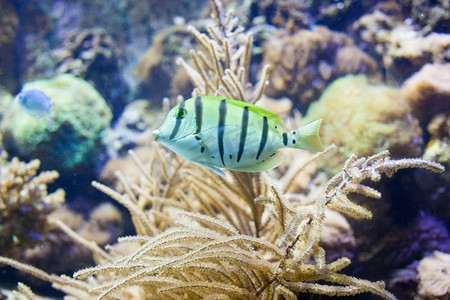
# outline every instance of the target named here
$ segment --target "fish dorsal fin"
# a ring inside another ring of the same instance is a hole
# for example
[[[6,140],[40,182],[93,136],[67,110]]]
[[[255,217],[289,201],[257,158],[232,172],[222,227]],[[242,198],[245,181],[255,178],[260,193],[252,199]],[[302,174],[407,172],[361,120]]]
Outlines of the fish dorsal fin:
[[[235,106],[245,108],[243,107],[248,107],[249,110],[259,115],[267,117],[269,122],[276,126],[278,130],[282,131],[284,124],[284,123],[281,117],[271,111],[268,110],[259,106],[242,101],[215,96],[202,96],[202,99],[206,101],[220,101],[224,99],[226,100],[227,104]]]

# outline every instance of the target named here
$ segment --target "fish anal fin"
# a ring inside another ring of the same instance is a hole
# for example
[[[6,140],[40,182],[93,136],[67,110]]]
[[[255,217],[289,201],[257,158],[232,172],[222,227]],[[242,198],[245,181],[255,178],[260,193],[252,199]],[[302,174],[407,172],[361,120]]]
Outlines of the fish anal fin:
[[[220,176],[225,178],[226,176],[226,175],[220,168],[206,164],[198,162],[194,162],[197,164],[210,170]]]

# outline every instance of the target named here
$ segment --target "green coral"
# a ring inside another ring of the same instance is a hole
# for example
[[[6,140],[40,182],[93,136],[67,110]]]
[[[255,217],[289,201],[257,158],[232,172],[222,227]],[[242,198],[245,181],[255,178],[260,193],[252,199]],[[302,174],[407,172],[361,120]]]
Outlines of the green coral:
[[[419,155],[422,138],[422,133],[417,120],[411,116],[409,105],[401,98],[399,89],[382,85],[371,85],[365,76],[359,75],[348,75],[335,81],[325,90],[320,99],[310,106],[305,117],[305,123],[321,118],[324,120],[321,132],[321,136],[325,145],[336,144],[342,156],[335,163],[327,162],[326,169],[332,172],[336,171],[338,166],[353,153],[360,155],[369,155],[389,149],[394,157],[409,157]]]
[[[104,129],[108,127],[112,117],[111,112],[103,98],[89,83],[72,75],[65,74],[46,80],[39,80],[27,83],[22,90],[38,89],[46,93],[51,99],[53,106],[51,114],[53,124],[49,126],[47,119],[30,116],[20,108],[18,102],[14,102],[6,113],[0,126],[0,131],[3,136],[3,143],[5,148],[9,153],[28,158],[39,158],[46,168],[57,169],[62,172],[79,170],[96,162],[98,154],[102,147],[101,139]]]

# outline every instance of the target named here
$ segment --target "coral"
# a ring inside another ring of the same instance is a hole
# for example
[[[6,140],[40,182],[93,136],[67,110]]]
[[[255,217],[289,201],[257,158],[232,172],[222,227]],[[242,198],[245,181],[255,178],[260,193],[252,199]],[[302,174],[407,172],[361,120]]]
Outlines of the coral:
[[[11,91],[16,88],[16,84],[15,79],[16,71],[14,63],[15,61],[15,55],[14,50],[16,37],[19,24],[19,20],[13,5],[10,0],[4,0],[0,2],[0,12],[1,10],[0,22],[0,86]]]
[[[16,32],[19,22],[17,15],[13,6],[10,1],[1,1],[1,7],[2,15],[0,19],[0,49],[7,45],[11,45],[15,40],[16,36]]]
[[[141,55],[147,47],[154,33],[173,23],[173,19],[179,15],[189,20],[198,18],[204,11],[204,1],[173,0],[159,1],[126,0],[105,4],[105,0],[82,0],[78,1],[62,0],[63,1],[21,2],[15,2],[20,15],[24,41],[20,51],[21,78],[23,82],[35,80],[44,77],[48,78],[55,75],[56,59],[52,54],[63,45],[66,38],[75,28],[80,32],[101,26],[112,38],[114,42],[114,49],[117,53],[120,65],[120,75],[127,79],[131,90],[137,82],[131,73],[137,62],[135,58]],[[101,86],[96,86],[99,90],[103,92]],[[109,82],[103,81],[113,88]]]
[[[420,280],[419,291],[418,291],[420,295],[431,298],[447,299],[450,294],[450,254],[436,251],[433,254],[421,260],[417,269]]]
[[[26,250],[22,257],[22,261],[31,264],[48,272],[60,274],[63,273],[72,273],[79,269],[92,265],[93,261],[91,252],[85,247],[75,242],[54,223],[61,222],[70,228],[80,236],[102,247],[114,242],[122,233],[122,217],[118,209],[109,203],[98,204],[91,212],[87,221],[79,214],[64,206],[51,213],[48,218],[49,222],[47,233],[43,236],[40,245]],[[58,257],[58,264],[54,263],[54,257]]]
[[[114,61],[115,57],[114,43],[112,39],[103,28],[94,28],[89,30],[76,31],[67,36],[66,40],[62,49],[55,50],[54,54],[57,60],[58,64],[57,72],[62,74],[65,73],[70,73],[79,77],[85,77],[87,73],[96,67],[109,66],[117,68],[117,62]]]
[[[391,223],[388,228],[379,228],[374,230],[371,235],[360,241],[356,253],[355,260],[363,272],[358,276],[374,276],[371,274],[377,274],[377,276],[389,276],[397,270],[402,269],[436,250],[444,252],[450,252],[450,236],[444,222],[430,215],[421,214],[407,224],[401,226]],[[355,236],[361,232],[361,228],[355,228]],[[379,214],[378,218],[388,218],[389,216]]]
[[[124,192],[124,188],[122,184],[117,180],[116,174],[118,171],[131,183],[138,183],[140,178],[139,173],[139,168],[133,162],[133,158],[129,155],[123,155],[125,156],[109,159],[102,171],[100,175],[100,180],[108,185],[113,187],[120,192]],[[132,150],[139,159],[139,160],[146,163],[151,157],[151,148],[148,146],[138,146]]]
[[[352,25],[352,28],[358,38],[362,41],[363,49],[370,51],[375,55],[381,57],[388,51],[391,33],[394,28],[399,25],[398,19],[379,10],[375,10],[374,12],[364,15]]]
[[[419,261],[416,261],[402,269],[396,271],[391,275],[387,284],[387,288],[391,291],[400,299],[415,299],[419,300],[420,298],[417,297],[418,278],[416,269]]]
[[[321,134],[324,144],[330,144],[335,143],[343,157],[334,163],[327,161],[325,168],[331,170],[341,163],[343,159],[353,153],[360,155],[368,155],[389,149],[395,157],[415,156],[420,153],[422,142],[422,132],[416,119],[411,117],[409,106],[400,99],[400,90],[382,85],[371,85],[364,76],[357,76],[349,75],[335,81],[325,90],[320,99],[310,106],[305,117],[305,122],[309,122],[320,118],[324,118]]]
[[[425,33],[432,32],[439,32],[450,33],[450,28],[448,25],[450,21],[450,2],[446,0],[439,0],[435,1],[427,0],[418,0],[414,1],[409,1],[411,6],[411,17],[414,23],[420,26]]]
[[[185,50],[186,48],[192,48],[193,41],[189,33],[184,26],[178,25],[166,28],[153,37],[152,45],[143,55],[140,59],[136,71],[137,76],[141,79],[140,88],[146,92],[146,96],[150,95],[150,99],[159,103],[161,98],[168,96],[170,92],[170,87],[177,82],[177,78],[173,75],[176,69],[176,65],[173,59],[179,56],[187,59],[188,54]],[[186,90],[182,88],[180,90]]]
[[[381,57],[384,67],[387,71],[389,76],[393,76],[396,82],[400,82],[409,77],[427,63],[445,63],[450,61],[450,34],[445,34],[433,33],[426,35],[422,32],[418,31],[411,25],[406,22],[402,22],[398,17],[388,15],[378,10],[372,13],[362,16],[358,21],[353,24],[353,29],[358,37],[365,43],[368,49],[373,49],[371,54],[377,54]]]
[[[188,30],[194,37],[200,45],[203,50],[190,50],[190,55],[193,61],[193,66],[189,65],[184,59],[180,58],[177,61],[187,72],[195,88],[192,93],[192,96],[203,95],[219,95],[229,98],[254,103],[261,97],[268,80],[269,65],[263,65],[258,82],[254,85],[249,81],[250,63],[253,37],[251,33],[244,33],[244,28],[240,26],[238,18],[231,12],[226,15],[222,12],[222,3],[218,0],[212,2],[212,14],[215,24],[207,26],[208,35],[200,32],[192,26],[188,26]]]
[[[0,89],[0,121],[1,121],[8,108],[12,102],[13,98],[13,97],[10,93],[5,90],[1,88]]]
[[[428,126],[428,131],[431,135],[430,141],[428,143],[423,156],[428,159],[436,160],[443,164],[450,165],[450,155],[449,151],[450,145],[450,110],[445,113],[437,114],[431,121]]]
[[[426,64],[416,73],[405,82],[401,88],[402,96],[407,103],[411,106],[412,112],[423,124],[427,124],[437,113],[450,112],[450,87],[448,83],[450,80],[450,63],[444,64],[439,64]]]
[[[355,295],[368,292],[387,299],[395,299],[380,280],[374,282],[344,274],[343,269],[351,264],[349,257],[328,258],[325,246],[321,241],[327,209],[332,209],[348,217],[359,219],[372,218],[372,212],[362,205],[354,202],[354,198],[381,198],[381,193],[367,185],[369,180],[378,182],[383,175],[392,176],[396,171],[407,168],[420,168],[440,173],[445,169],[439,164],[419,159],[391,160],[388,151],[365,157],[351,156],[346,160],[342,169],[329,180],[317,181],[309,168],[316,160],[322,159],[337,147],[332,146],[300,163],[294,160],[287,172],[250,173],[226,171],[227,177],[220,177],[208,170],[187,161],[152,144],[148,162],[144,165],[133,151],[129,153],[139,170],[140,179],[129,182],[121,172],[115,172],[117,183],[122,185],[119,192],[95,181],[92,185],[129,209],[136,235],[120,237],[116,245],[102,247],[82,236],[60,221],[53,221],[55,225],[75,241],[92,251],[96,265],[76,272],[73,276],[51,275],[33,266],[0,256],[0,264],[5,264],[49,282],[69,298],[92,299],[104,298],[139,299],[151,298],[168,299],[179,298],[206,299],[296,299],[298,292],[335,296]],[[215,24],[208,27],[208,34],[201,34],[191,27],[190,31],[201,45],[203,51],[191,51],[193,66],[179,59],[195,85],[193,95],[208,93],[234,98],[253,103],[261,98],[268,76],[268,68],[263,66],[260,81],[254,86],[249,80],[252,36],[245,34],[232,14],[223,15],[220,1],[211,0]],[[335,237],[336,229],[339,238],[331,239],[331,243],[345,243],[346,239],[351,242],[349,228],[342,217],[328,220],[328,236]],[[20,293],[33,297],[33,291],[24,285],[19,285]],[[302,184],[291,184],[304,176],[310,179],[306,190]]]
[[[325,25],[336,30],[342,31],[356,18],[360,15],[362,11],[370,5],[362,1],[349,0],[339,1],[295,0],[266,0],[264,1],[251,1],[251,8],[246,10],[251,12],[249,17],[254,23],[258,22],[261,17],[264,17],[266,22],[287,30],[288,32],[293,33],[301,29],[313,28],[316,24]]]
[[[162,122],[165,114],[160,111],[153,108],[149,101],[145,100],[135,100],[126,106],[122,114],[115,124],[113,128],[110,128],[106,131],[105,142],[107,146],[107,153],[110,158],[116,158],[125,155],[129,149],[132,149],[137,146],[146,145],[151,138],[151,132],[154,127]]]
[[[40,166],[39,160],[33,160],[28,163],[22,162],[15,158],[8,162],[2,157],[0,157],[0,255],[16,258],[20,258],[25,250],[39,244],[49,229],[46,218],[50,213],[59,207],[64,202],[65,194],[63,190],[59,189],[52,193],[48,193],[47,188],[47,184],[53,183],[59,176],[58,172],[54,171],[45,171],[38,174],[38,170]]]
[[[262,174],[252,173],[227,172],[228,178],[221,178],[204,169],[162,151],[155,145],[152,159],[146,168],[137,160],[143,176],[139,185],[128,185],[122,175],[118,174],[120,180],[125,186],[125,192],[121,194],[98,183],[93,183],[96,187],[127,207],[130,211],[137,235],[119,239],[119,245],[129,245],[128,250],[107,252],[79,237],[73,237],[93,250],[99,262],[97,266],[79,271],[74,274],[75,279],[47,274],[30,266],[2,257],[0,262],[31,273],[40,278],[52,282],[54,287],[70,295],[86,299],[109,296],[124,297],[133,291],[150,297],[156,294],[160,298],[185,296],[199,298],[206,297],[268,299],[280,295],[294,300],[296,291],[338,296],[370,292],[387,299],[396,299],[393,295],[386,291],[381,282],[371,282],[342,274],[340,270],[349,264],[350,260],[344,257],[326,263],[325,251],[319,244],[327,205],[350,216],[358,218],[370,218],[370,211],[352,202],[347,196],[351,194],[360,194],[373,198],[380,198],[379,192],[360,183],[365,179],[379,180],[382,174],[392,175],[396,170],[413,167],[419,167],[438,172],[443,170],[440,165],[419,159],[390,160],[387,151],[371,157],[359,158],[352,156],[346,163],[343,170],[330,179],[312,204],[290,201]],[[322,282],[330,282],[338,285],[327,285]]]
[[[104,29],[100,28],[93,28],[91,29],[77,30],[70,33],[64,42],[62,48],[54,51],[57,63],[57,68],[56,72],[60,74],[69,73],[82,78],[92,83],[99,93],[106,99],[109,104],[114,116],[118,116],[127,100],[128,92],[128,87],[119,71],[118,51],[112,37],[108,35]]]
[[[293,100],[296,106],[304,109],[312,100],[316,99],[328,83],[340,76],[350,73],[362,73],[375,78],[379,77],[377,66],[374,60],[355,46],[350,38],[345,34],[331,31],[324,27],[319,26],[312,30],[301,30],[293,35],[288,35],[282,31],[268,40],[264,46],[264,63],[270,64],[272,69],[270,82],[266,90],[266,94],[273,97],[287,96]]]
[[[0,130],[3,135],[3,143],[7,152],[27,158],[39,158],[46,169],[52,168],[65,173],[79,172],[84,175],[98,160],[98,155],[102,149],[101,137],[104,129],[108,126],[111,119],[111,113],[104,100],[92,86],[83,80],[72,75],[63,74],[48,80],[42,80],[31,82],[25,85],[23,90],[32,89],[39,89],[46,93],[51,99],[53,106],[51,113],[53,125],[49,126],[47,120],[34,117],[27,114],[20,108],[18,103],[14,102],[3,118]]]
[[[295,1],[283,0],[281,1],[254,1],[254,17],[264,16],[267,23],[273,24],[281,28],[285,28],[290,34],[301,29],[308,29],[314,22],[310,13],[310,5],[309,1]]]
[[[334,261],[341,257],[348,257],[349,259],[353,259],[356,246],[356,241],[350,224],[344,216],[336,211],[328,209],[325,213],[325,218],[323,222],[323,228],[320,239],[320,245],[325,249],[327,261]]]
[[[450,34],[444,34],[432,33],[427,36],[423,37],[410,31],[402,31],[402,27],[397,27],[391,34],[390,46],[384,60],[385,68],[392,70],[397,74],[403,75],[403,78],[407,78],[411,74],[419,70],[424,65],[427,63],[445,63],[450,62]]]
[[[450,164],[450,111],[436,115],[429,123],[427,129],[431,136],[429,141],[426,146],[423,156],[426,159],[432,159],[438,161],[448,168]],[[450,172],[445,172],[437,176],[431,177],[427,177],[427,180],[421,180],[418,183],[425,187],[427,191],[430,195],[430,199],[427,203],[427,208],[435,214],[443,219],[450,219],[450,204],[448,200],[450,196]]]

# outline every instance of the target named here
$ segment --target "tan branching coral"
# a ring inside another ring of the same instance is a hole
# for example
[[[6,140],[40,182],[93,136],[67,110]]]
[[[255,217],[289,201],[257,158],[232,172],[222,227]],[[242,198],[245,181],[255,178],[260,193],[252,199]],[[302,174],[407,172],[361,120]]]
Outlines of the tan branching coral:
[[[28,163],[23,162],[14,157],[9,163],[5,158],[0,157],[0,254],[15,258],[19,258],[22,254],[24,250],[33,246],[41,241],[41,236],[47,232],[48,228],[46,221],[46,217],[63,203],[65,198],[65,194],[63,190],[59,189],[53,193],[48,193],[47,188],[47,184],[53,183],[59,176],[58,172],[54,171],[46,171],[38,173],[40,162],[39,160],[33,160]]]
[[[150,159],[144,165],[134,153],[130,153],[140,173],[140,178],[130,183],[121,172],[115,172],[120,192],[95,181],[92,185],[129,209],[137,235],[119,238],[118,244],[103,248],[81,236],[60,221],[53,222],[75,241],[92,251],[97,266],[78,271],[72,277],[51,275],[36,268],[1,256],[0,263],[8,265],[52,283],[54,287],[72,298],[83,299],[205,299],[296,299],[296,292],[334,296],[345,296],[369,292],[386,299],[396,299],[386,288],[383,282],[373,282],[343,274],[341,270],[350,264],[350,258],[342,257],[327,262],[325,249],[319,244],[327,209],[332,208],[353,218],[371,218],[371,211],[351,200],[355,194],[377,199],[381,197],[378,191],[366,185],[366,180],[379,181],[382,175],[392,176],[397,170],[416,167],[438,172],[444,171],[441,165],[420,159],[391,160],[387,151],[368,157],[350,156],[342,170],[324,184],[304,191],[297,185],[291,186],[308,168],[313,162],[335,151],[336,147],[332,146],[274,178],[268,173],[246,173],[226,171],[226,178],[220,177],[208,170],[184,160],[152,143]],[[190,53],[194,62],[193,68],[180,59],[181,64],[186,68],[195,86],[194,95],[213,94],[254,102],[259,99],[267,79],[267,66],[263,69],[260,82],[253,88],[248,81],[251,35],[244,35],[232,13],[225,16],[221,13],[221,2],[212,0],[217,25],[208,27],[209,37],[190,27],[191,32],[205,50]],[[32,291],[22,286],[22,291],[31,295]]]
[[[197,41],[203,50],[191,50],[190,55],[193,61],[193,66],[189,65],[184,59],[180,58],[176,61],[185,68],[195,87],[192,96],[203,95],[219,95],[252,103],[256,102],[261,96],[268,79],[269,65],[264,65],[261,72],[259,81],[256,85],[252,85],[249,81],[249,69],[253,37],[250,33],[244,34],[244,28],[238,25],[239,20],[230,12],[225,15],[220,0],[211,1],[213,9],[212,16],[216,24],[207,26],[208,35],[200,32],[192,26],[188,26],[189,31]]]
[[[391,177],[398,169],[418,167],[438,172],[442,171],[441,165],[418,159],[390,160],[387,151],[370,157],[358,158],[354,156],[347,160],[343,170],[330,179],[317,195],[312,203],[287,199],[280,188],[270,183],[275,180],[259,173],[227,172],[227,178],[219,177],[204,169],[162,151],[155,144],[152,158],[147,166],[135,160],[142,172],[141,183],[129,185],[119,172],[117,176],[124,185],[125,193],[119,193],[99,183],[93,183],[96,187],[109,195],[129,209],[138,235],[120,238],[117,245],[104,250],[80,237],[62,224],[61,228],[79,242],[93,251],[97,258],[98,265],[75,273],[75,279],[50,275],[2,257],[0,262],[34,274],[43,279],[53,282],[54,287],[70,295],[85,299],[117,297],[123,297],[132,292],[143,295],[147,298],[156,297],[163,299],[176,298],[184,295],[194,299],[208,297],[242,299],[270,299],[281,295],[288,299],[295,299],[295,291],[339,296],[370,292],[387,299],[395,299],[393,295],[386,291],[382,282],[372,282],[342,274],[341,270],[351,262],[345,257],[329,262],[325,260],[325,250],[319,245],[326,208],[332,207],[350,216],[358,218],[370,218],[371,212],[350,200],[352,194],[359,194],[373,198],[380,198],[379,192],[361,183],[365,178],[377,182],[383,173]],[[316,159],[335,149],[332,147],[314,157]]]

